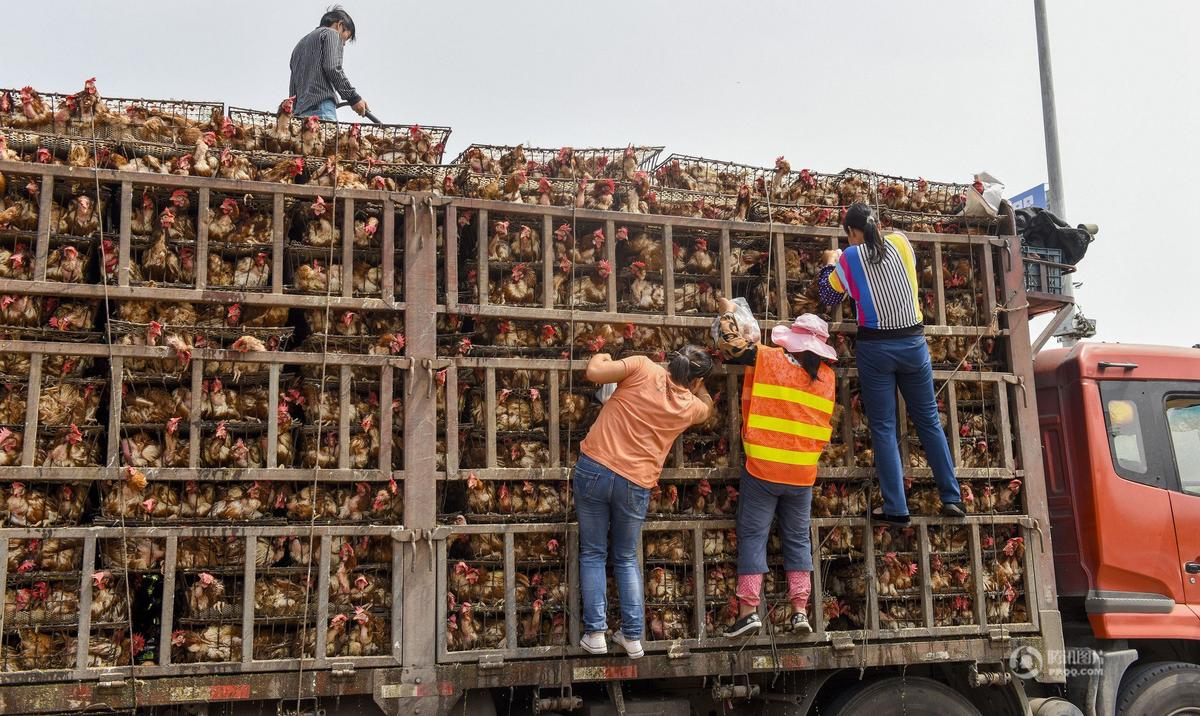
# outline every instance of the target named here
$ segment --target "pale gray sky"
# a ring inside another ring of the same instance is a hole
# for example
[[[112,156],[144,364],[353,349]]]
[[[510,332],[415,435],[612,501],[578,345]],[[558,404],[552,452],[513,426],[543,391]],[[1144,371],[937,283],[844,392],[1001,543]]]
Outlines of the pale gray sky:
[[[610,0],[603,2],[491,1],[410,3],[346,0],[360,37],[345,53],[347,75],[383,121],[453,126],[448,158],[471,142],[588,146],[662,143],[671,151],[763,165],[784,153],[794,166],[832,172],[849,166],[941,180],[964,180],[983,168],[1005,181],[1010,195],[1046,180],[1032,1],[820,2]],[[1110,1],[1048,0],[1069,221],[1099,223],[1102,232],[1080,269],[1080,303],[1100,324],[1099,340],[1189,345],[1200,342],[1200,237],[1194,234],[1200,148],[1200,64],[1194,57],[1193,34],[1200,25],[1200,4],[1183,0]],[[6,6],[4,85],[73,92],[94,74],[101,92],[111,96],[178,97],[272,110],[287,93],[289,53],[297,39],[316,24],[327,3],[322,0],[170,2],[139,0],[48,0]]]

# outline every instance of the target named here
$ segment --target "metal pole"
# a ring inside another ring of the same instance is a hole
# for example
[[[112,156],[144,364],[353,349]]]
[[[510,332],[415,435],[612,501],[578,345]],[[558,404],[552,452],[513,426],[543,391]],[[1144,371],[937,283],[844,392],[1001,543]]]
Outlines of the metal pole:
[[[1049,211],[1066,220],[1065,196],[1062,177],[1053,82],[1049,42],[1049,35],[1046,17],[1045,0],[1034,0],[1037,49],[1038,53],[1046,155],[1049,189]]]
[[[1048,209],[1057,216],[1066,220],[1065,194],[1063,185],[1049,42],[1049,34],[1044,0],[1034,0],[1036,39],[1038,54],[1048,180]],[[1070,333],[1078,309],[1072,304],[1052,319],[1058,324],[1054,331],[1063,346],[1071,347],[1077,342],[1076,337]],[[1063,277],[1063,294],[1074,298],[1074,285],[1070,277]]]

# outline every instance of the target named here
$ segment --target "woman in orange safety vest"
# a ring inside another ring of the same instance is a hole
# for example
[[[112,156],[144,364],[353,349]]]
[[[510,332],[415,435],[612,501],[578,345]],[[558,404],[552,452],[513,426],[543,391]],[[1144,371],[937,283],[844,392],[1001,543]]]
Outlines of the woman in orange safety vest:
[[[756,634],[762,627],[757,613],[764,573],[768,571],[766,549],[771,523],[778,515],[789,597],[793,610],[789,630],[801,634],[811,633],[806,611],[811,589],[812,554],[810,540],[810,519],[812,490],[821,453],[831,437],[831,420],[834,408],[836,379],[829,362],[836,361],[836,351],[826,343],[829,334],[827,322],[810,313],[798,317],[791,326],[776,326],[770,335],[775,346],[759,345],[740,336],[730,301],[722,299],[717,345],[727,363],[748,365],[742,390],[742,435],[745,466],[741,479],[737,512],[739,617],[724,633],[729,638]]]

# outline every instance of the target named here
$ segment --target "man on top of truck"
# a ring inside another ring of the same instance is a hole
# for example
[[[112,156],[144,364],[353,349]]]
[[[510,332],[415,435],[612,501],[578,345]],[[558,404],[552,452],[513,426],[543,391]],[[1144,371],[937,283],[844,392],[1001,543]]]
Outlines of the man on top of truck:
[[[300,39],[292,53],[290,61],[291,76],[288,95],[295,97],[296,117],[314,116],[335,122],[338,95],[360,116],[370,111],[366,102],[350,83],[342,68],[343,45],[356,38],[354,21],[341,6],[334,5],[322,16],[319,26]]]

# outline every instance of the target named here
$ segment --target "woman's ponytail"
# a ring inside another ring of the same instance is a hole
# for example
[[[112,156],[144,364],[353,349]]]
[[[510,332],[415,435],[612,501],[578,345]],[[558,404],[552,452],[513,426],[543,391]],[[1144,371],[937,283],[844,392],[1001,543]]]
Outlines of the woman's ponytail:
[[[701,348],[690,344],[684,346],[671,355],[668,365],[668,372],[673,381],[679,385],[687,387],[696,379],[706,377],[710,372],[713,366],[713,361],[711,355]]]
[[[843,224],[844,228],[854,228],[863,232],[864,238],[864,249],[868,262],[872,264],[880,264],[886,255],[886,247],[876,219],[872,211],[866,204],[857,203],[852,205],[847,209]]]

